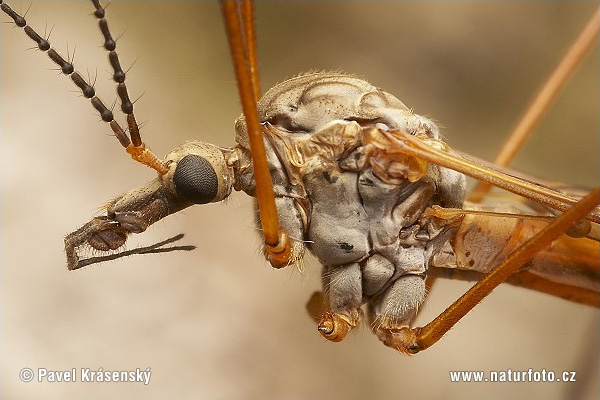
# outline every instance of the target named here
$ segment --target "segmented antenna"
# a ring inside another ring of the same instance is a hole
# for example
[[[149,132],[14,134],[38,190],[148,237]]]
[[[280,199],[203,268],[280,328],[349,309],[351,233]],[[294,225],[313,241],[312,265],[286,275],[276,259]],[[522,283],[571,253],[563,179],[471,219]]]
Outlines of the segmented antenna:
[[[117,93],[121,101],[121,109],[126,116],[129,130],[131,137],[131,142],[126,135],[123,137],[118,137],[120,142],[125,148],[133,142],[134,146],[140,146],[142,142],[137,124],[133,112],[133,104],[130,100],[125,83],[126,74],[122,69],[116,49],[116,42],[112,37],[108,24],[105,18],[105,11],[98,0],[90,0],[95,8],[94,15],[98,20],[98,24],[104,38],[104,42],[103,46],[109,53],[109,61],[113,69],[113,79],[117,84]]]
[[[116,137],[129,154],[137,161],[154,169],[163,176],[168,170],[166,164],[157,158],[146,146],[142,141],[138,125],[133,112],[133,104],[130,99],[125,83],[125,73],[122,68],[116,50],[116,42],[112,37],[105,16],[105,10],[98,0],[90,0],[95,8],[94,15],[98,20],[99,27],[104,37],[104,47],[109,53],[109,61],[113,69],[113,79],[117,84],[117,93],[121,102],[121,109],[126,116],[130,138],[114,118],[113,114],[95,93],[95,89],[76,71],[73,64],[69,61],[64,59],[51,45],[49,41],[38,34],[32,27],[27,24],[26,19],[15,11],[6,3],[0,0],[0,9],[10,17],[18,27],[23,28],[26,35],[37,44],[38,48],[47,54],[50,59],[58,66],[64,75],[70,77],[73,82],[81,91],[84,97],[90,100],[91,104],[99,113],[103,121],[108,123]]]

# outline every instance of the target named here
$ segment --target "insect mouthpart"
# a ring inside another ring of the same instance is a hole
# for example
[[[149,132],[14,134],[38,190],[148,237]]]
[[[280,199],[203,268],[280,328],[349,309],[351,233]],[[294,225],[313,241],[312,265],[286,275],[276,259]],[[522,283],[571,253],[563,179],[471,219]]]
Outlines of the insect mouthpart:
[[[183,246],[167,248],[160,248],[166,243],[172,243],[174,238],[149,247],[104,256],[81,259],[77,249],[84,247],[90,247],[101,252],[116,250],[125,244],[129,234],[143,232],[152,224],[172,214],[182,210],[194,204],[202,204],[221,201],[231,193],[234,177],[233,168],[228,165],[230,150],[220,148],[214,145],[191,140],[176,148],[165,157],[164,161],[167,171],[141,186],[131,190],[113,200],[106,208],[106,215],[95,218],[65,238],[65,248],[69,270],[74,270],[90,264],[117,258],[127,255],[178,250],[191,250],[193,246]]]

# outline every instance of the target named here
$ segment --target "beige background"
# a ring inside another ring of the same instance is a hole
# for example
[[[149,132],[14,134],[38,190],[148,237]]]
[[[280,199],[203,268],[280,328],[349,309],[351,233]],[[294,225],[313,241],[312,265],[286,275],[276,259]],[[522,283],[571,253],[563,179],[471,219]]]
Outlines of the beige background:
[[[226,204],[195,207],[158,223],[129,245],[148,244],[185,231],[185,242],[199,246],[195,252],[134,257],[67,273],[62,248],[64,235],[88,221],[106,200],[153,177],[150,170],[131,162],[88,103],[80,98],[70,81],[52,71],[54,67],[20,31],[4,23],[1,28],[1,188],[2,398],[113,398],[290,397],[531,398],[598,397],[598,311],[513,287],[501,287],[432,349],[409,359],[381,345],[365,326],[338,345],[321,340],[303,305],[319,284],[319,263],[309,258],[306,273],[273,270],[261,259],[249,198],[235,193]],[[438,119],[451,146],[484,158],[492,157],[516,118],[596,7],[585,2],[426,2],[340,3],[267,2],[257,7],[263,89],[302,71],[339,69],[361,75],[396,95],[417,112]],[[146,142],[161,156],[186,139],[200,139],[226,146],[233,145],[233,122],[240,110],[217,3],[202,2],[113,2],[108,17],[115,36],[125,32],[117,46],[124,66],[134,63],[127,80],[133,98],[145,94],[135,105]],[[587,60],[515,164],[519,169],[547,178],[590,186],[598,183],[598,51]],[[62,53],[76,46],[75,64],[80,72],[98,73],[96,88],[108,104],[116,97],[90,4],[82,2],[34,3],[27,18],[39,31],[53,27],[51,39]],[[84,367],[123,370],[152,367],[151,383],[22,383],[17,376],[23,367],[59,370]],[[449,383],[449,370],[577,370],[577,383]],[[463,282],[440,281],[420,321],[428,321],[469,286]],[[16,2],[15,9],[27,9],[28,3]]]

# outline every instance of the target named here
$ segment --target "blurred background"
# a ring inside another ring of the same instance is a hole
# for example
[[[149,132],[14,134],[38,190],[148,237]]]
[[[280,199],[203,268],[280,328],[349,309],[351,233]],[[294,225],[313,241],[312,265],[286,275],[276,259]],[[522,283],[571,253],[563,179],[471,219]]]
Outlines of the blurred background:
[[[20,30],[7,23],[0,28],[1,182],[1,398],[238,398],[242,397],[345,398],[598,398],[598,310],[509,286],[501,286],[432,348],[414,357],[405,357],[382,345],[365,325],[341,343],[331,344],[320,338],[304,307],[311,293],[320,288],[320,265],[311,257],[306,262],[306,271],[271,269],[260,254],[250,197],[236,192],[226,203],[194,207],[157,223],[144,234],[133,237],[128,247],[151,244],[185,231],[184,243],[197,245],[196,251],[130,257],[68,273],[64,262],[63,237],[97,215],[99,206],[118,194],[153,178],[152,171],[131,161],[111,134],[110,130],[75,89]],[[416,112],[438,120],[451,147],[491,160],[526,105],[598,6],[592,2],[285,2],[257,2],[260,65],[263,90],[286,78],[310,70],[339,70],[363,76],[401,99]],[[224,146],[234,146],[233,121],[241,112],[217,2],[128,2],[114,1],[107,11],[123,67],[131,67],[126,80],[137,110],[144,140],[160,156],[187,139],[198,139]],[[515,168],[540,177],[591,187],[599,182],[599,59],[597,50],[586,60],[514,164]],[[97,76],[96,89],[108,105],[116,98],[100,36],[88,2],[33,2],[26,19],[41,33],[52,30],[51,41],[62,54],[75,52],[74,65],[83,75]],[[152,368],[151,383],[22,383],[17,376],[24,367],[57,370],[76,368],[128,370]],[[576,371],[576,383],[450,383],[449,370],[523,370]],[[439,280],[418,322],[425,324],[468,288],[469,283]],[[23,12],[30,3],[15,2],[12,7]]]

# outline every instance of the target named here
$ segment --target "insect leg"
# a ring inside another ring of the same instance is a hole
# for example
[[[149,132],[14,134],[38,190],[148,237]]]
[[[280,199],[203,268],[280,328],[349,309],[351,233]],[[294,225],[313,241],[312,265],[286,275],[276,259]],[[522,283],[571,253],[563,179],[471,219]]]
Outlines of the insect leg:
[[[531,135],[562,89],[591,49],[593,44],[596,40],[600,29],[600,9],[596,11],[540,90],[515,127],[493,162],[500,166],[508,166],[512,160]],[[477,186],[469,195],[469,201],[480,202],[492,186],[485,182],[479,182]]]
[[[434,344],[465,315],[472,309],[497,286],[503,282],[523,265],[532,259],[536,254],[569,229],[571,225],[580,219],[600,203],[600,188],[596,188],[570,209],[512,253],[501,263],[437,317],[424,327],[412,328],[407,327],[386,329],[379,332],[378,335],[385,344],[400,351],[413,354],[426,349]]]
[[[244,43],[248,61],[248,65],[252,79],[254,97],[258,100],[261,96],[260,91],[260,85],[258,73],[258,60],[256,38],[256,34],[254,24],[254,4],[253,0],[242,0],[238,3],[240,8],[241,22],[243,26],[244,34]]]
[[[407,274],[398,278],[381,294],[371,300],[370,307],[370,316],[372,321],[371,325],[374,332],[383,343],[394,348],[395,343],[387,343],[388,337],[387,332],[403,326],[408,326],[417,314],[426,297],[426,285],[424,276]],[[403,351],[400,347],[399,351]]]
[[[446,208],[435,205],[426,210],[424,215],[443,219],[452,222],[456,219],[460,220],[467,215],[488,216],[492,217],[522,219],[552,222],[556,218],[555,216],[543,215],[529,215],[516,213],[498,212],[484,210],[470,209]],[[593,240],[599,241],[598,232],[593,231],[591,222],[582,219],[568,229],[566,233],[569,237],[578,238],[587,237]]]
[[[244,30],[253,29],[253,24],[249,24],[252,20],[246,16],[240,18],[240,14],[247,12],[248,6],[240,7],[240,2],[230,0],[221,2],[222,12],[224,19],[231,53],[234,63],[236,78],[244,115],[248,129],[254,173],[256,184],[256,195],[259,206],[260,218],[264,235],[265,246],[269,260],[274,267],[288,266],[291,255],[290,246],[290,240],[287,232],[280,228],[270,173],[263,141],[264,140],[256,106],[257,99],[258,81],[256,70],[256,62],[248,62],[248,56],[253,53],[248,50],[248,39],[244,37]]]
[[[361,317],[362,293],[362,277],[360,265],[356,263],[339,266],[323,266],[323,282],[326,302],[328,311],[322,315],[318,325],[318,331],[325,338],[331,341],[336,342],[343,340],[349,331],[359,323]]]
[[[489,183],[557,210],[565,211],[575,204],[577,200],[562,193],[481,165],[473,161],[455,154],[447,148],[440,150],[437,145],[441,146],[442,142],[425,141],[407,133],[398,130],[382,131],[375,128],[370,128],[363,133],[362,141],[366,145],[372,145],[379,151],[383,151],[390,156],[397,154],[414,157],[419,164],[425,161],[460,172],[464,174]],[[599,208],[595,208],[584,218],[592,222],[600,223],[600,212]]]

